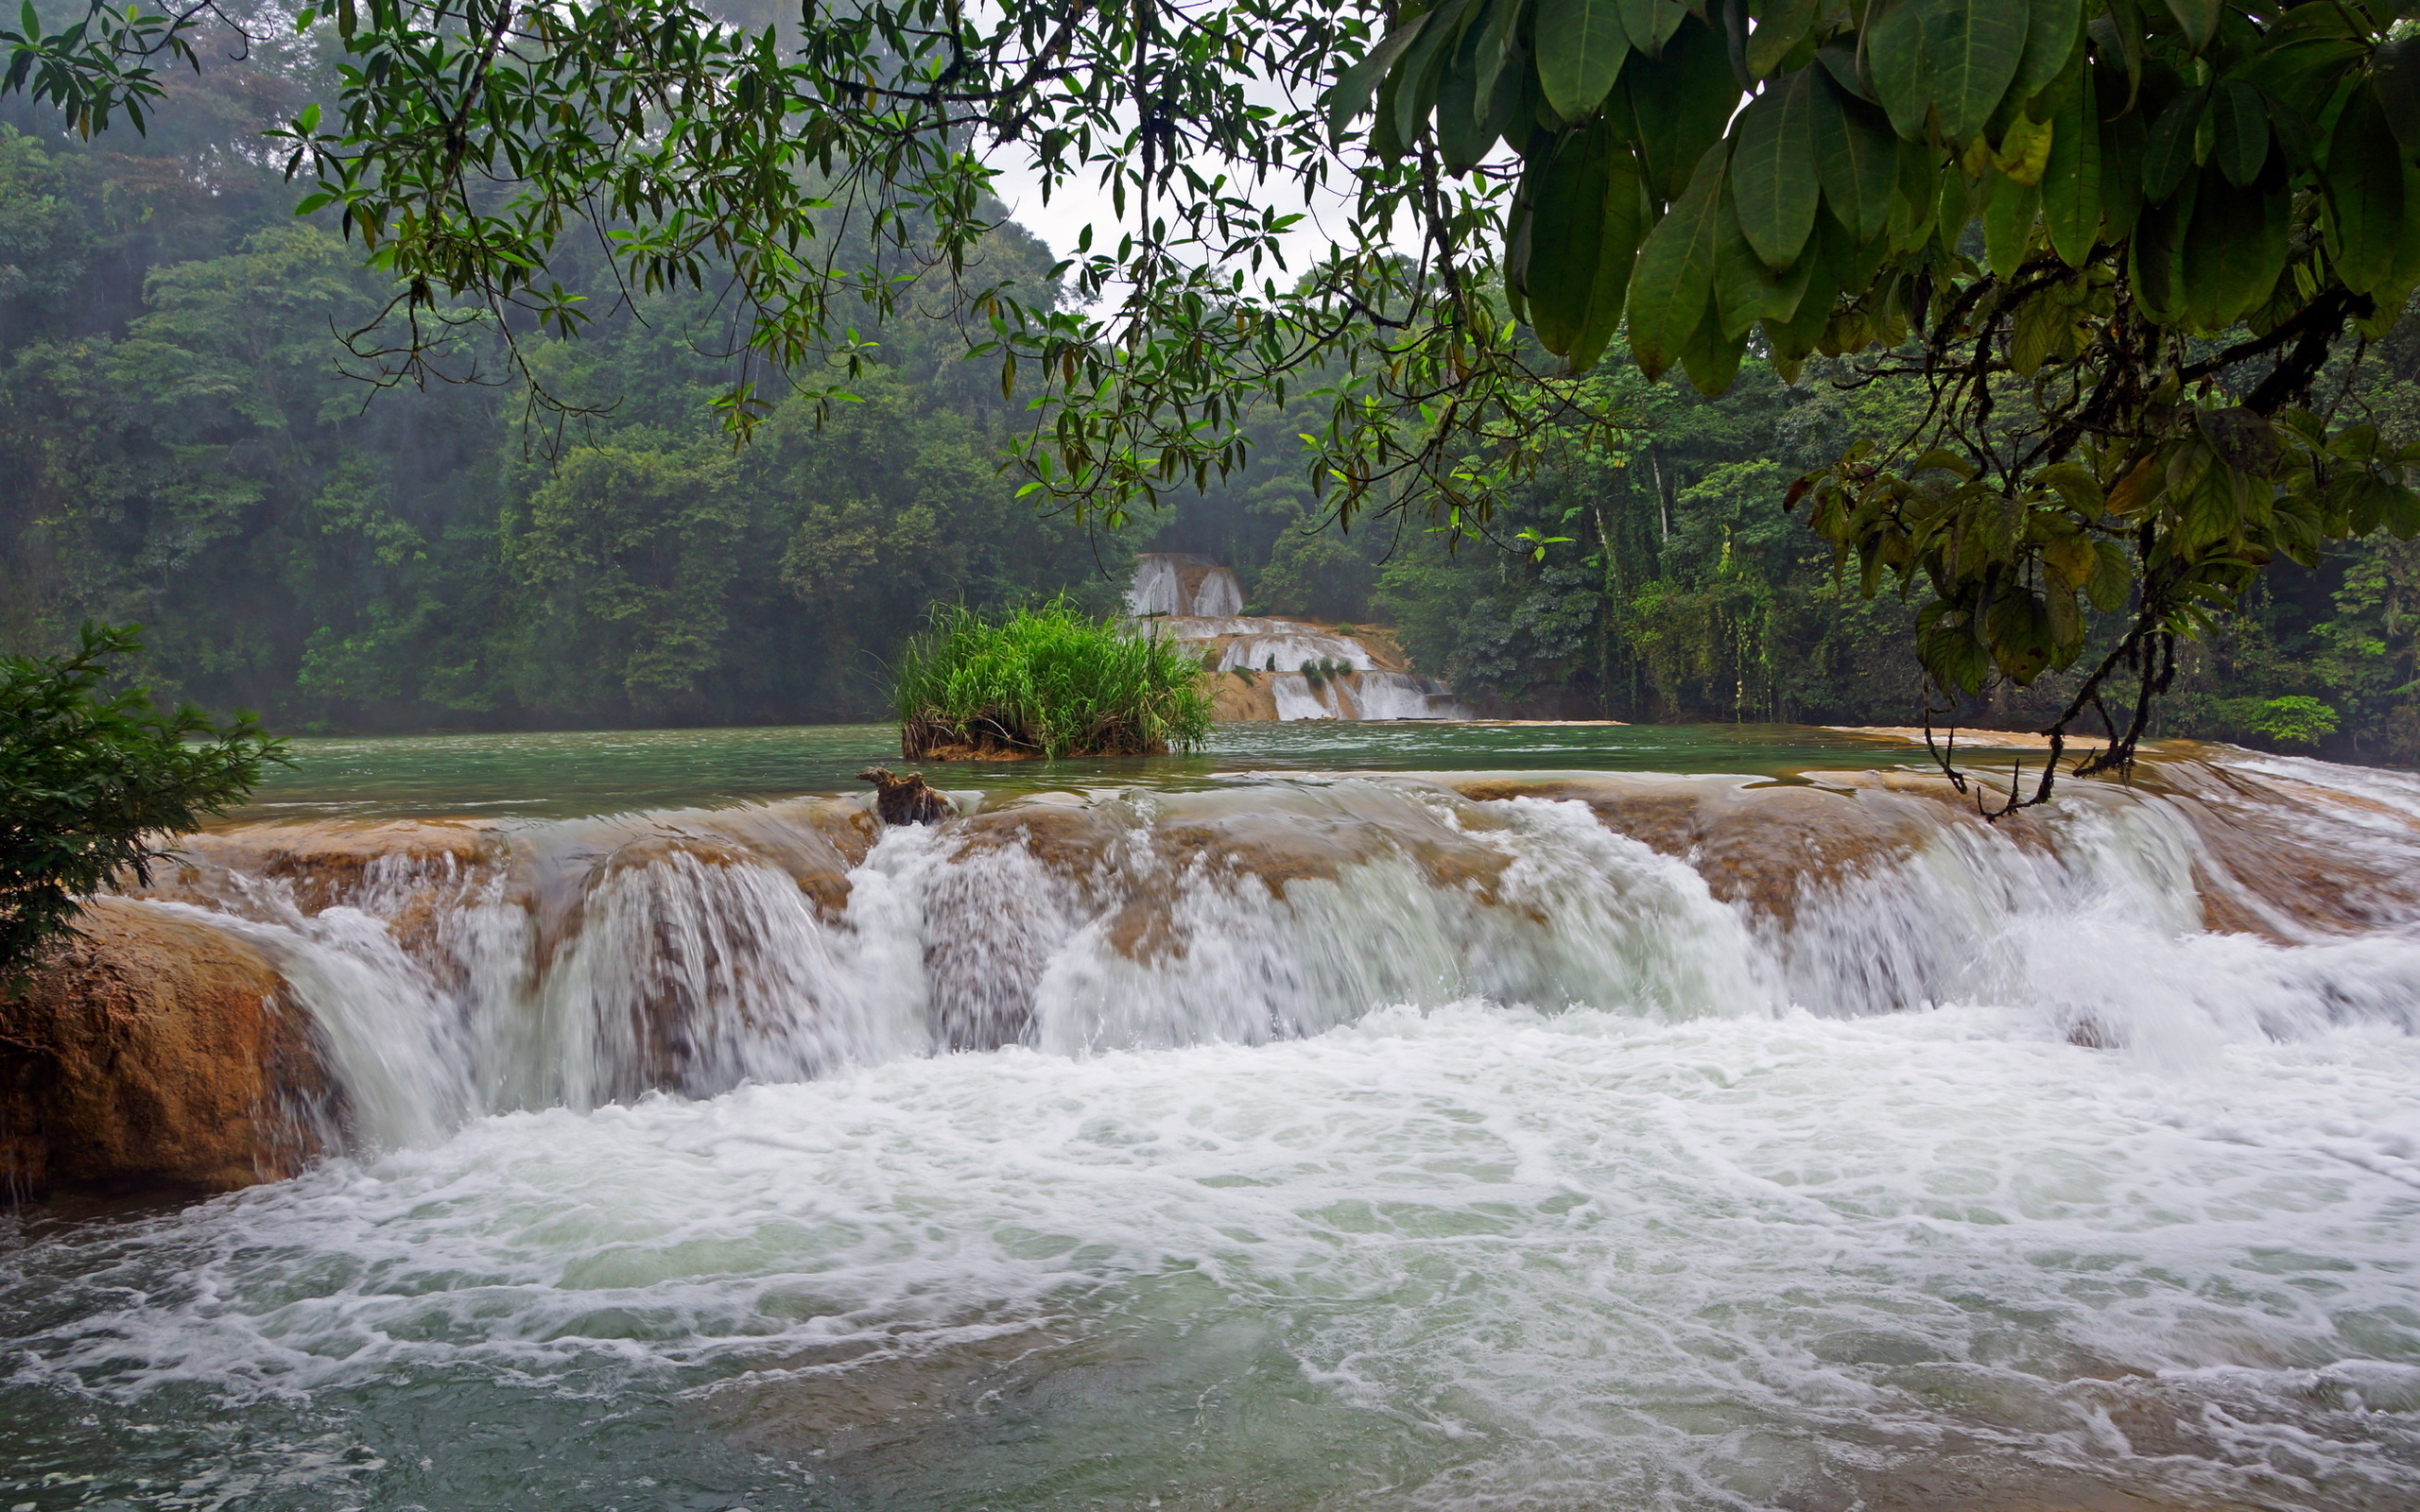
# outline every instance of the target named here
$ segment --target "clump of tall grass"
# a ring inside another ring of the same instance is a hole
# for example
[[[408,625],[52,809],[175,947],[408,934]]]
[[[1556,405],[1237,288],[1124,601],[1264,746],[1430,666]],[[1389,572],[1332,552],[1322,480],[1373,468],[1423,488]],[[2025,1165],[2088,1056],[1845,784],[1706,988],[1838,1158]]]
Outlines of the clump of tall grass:
[[[909,641],[896,667],[893,698],[902,725],[902,755],[915,760],[1156,754],[1199,747],[1208,736],[1211,712],[1199,654],[1167,638],[1131,633],[1115,622],[1096,620],[1063,597],[994,621],[959,605],[936,606],[928,628]]]

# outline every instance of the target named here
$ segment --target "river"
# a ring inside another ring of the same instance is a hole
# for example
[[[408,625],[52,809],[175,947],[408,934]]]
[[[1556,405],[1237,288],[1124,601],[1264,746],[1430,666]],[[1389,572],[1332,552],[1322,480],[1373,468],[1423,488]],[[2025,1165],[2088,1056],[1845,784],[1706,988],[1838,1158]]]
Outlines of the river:
[[[1229,726],[1200,759],[977,769],[948,777],[965,818],[875,834],[845,789],[884,750],[878,729],[324,741],[190,854],[146,905],[211,919],[268,952],[309,1010],[344,1096],[332,1156],[296,1178],[186,1206],[23,1211],[0,1224],[0,1508],[472,1509],[1530,1509],[2409,1512],[2420,1492],[2420,778],[2234,751],[2152,762],[2135,784],[2073,783],[2055,810],[1993,826],[1888,743],[1802,728]]]

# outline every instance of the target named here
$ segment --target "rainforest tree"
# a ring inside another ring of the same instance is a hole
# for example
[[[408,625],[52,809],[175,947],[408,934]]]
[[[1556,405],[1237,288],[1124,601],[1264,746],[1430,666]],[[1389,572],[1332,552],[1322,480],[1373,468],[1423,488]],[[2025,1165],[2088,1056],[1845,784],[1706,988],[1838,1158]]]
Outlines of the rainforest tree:
[[[339,93],[281,133],[289,167],[397,284],[396,303],[357,339],[391,377],[426,376],[456,321],[573,333],[589,315],[554,272],[573,237],[598,237],[628,286],[648,290],[734,273],[754,352],[793,377],[836,363],[825,392],[845,394],[857,311],[892,311],[936,276],[981,318],[973,346],[1033,398],[1029,486],[1107,513],[1243,462],[1246,410],[1307,385],[1324,391],[1310,475],[1341,512],[1423,501],[1451,524],[1480,518],[1536,464],[1535,437],[1591,412],[1578,382],[1625,324],[1640,370],[1723,388],[1754,342],[1784,370],[1820,352],[1922,380],[1930,401],[1905,434],[1866,438],[1788,491],[1868,592],[1892,582],[1915,596],[1918,657],[1944,693],[2034,678],[2084,658],[2091,608],[2123,617],[2049,730],[2102,717],[2124,761],[2185,636],[2205,634],[2273,557],[2308,561],[2330,540],[2420,531],[2412,462],[2362,419],[2306,403],[2329,352],[2384,333],[2420,274],[2420,35],[2385,0],[1254,0],[1098,7],[1081,0],[876,0],[838,11],[804,6],[794,37],[730,26],[684,0],[587,6],[484,0],[343,0],[329,13],[345,58]],[[5,83],[56,102],[86,130],[141,112],[209,6],[164,15],[95,9],[60,32],[21,25]],[[1097,178],[1122,219],[1041,280],[987,280],[973,251],[990,229],[987,155],[1025,154],[1051,187]],[[1288,270],[1273,184],[1348,199],[1341,238],[1309,269]],[[762,404],[745,377],[720,402],[742,432]],[[2105,695],[2130,678],[2133,707],[2113,714]]]

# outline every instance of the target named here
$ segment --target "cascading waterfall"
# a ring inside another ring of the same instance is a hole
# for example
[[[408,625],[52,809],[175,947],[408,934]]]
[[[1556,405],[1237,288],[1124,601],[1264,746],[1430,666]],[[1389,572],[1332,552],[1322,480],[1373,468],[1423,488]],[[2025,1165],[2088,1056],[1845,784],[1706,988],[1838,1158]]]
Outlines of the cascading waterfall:
[[[2258,892],[2208,846],[2206,803],[2184,794],[2083,787],[2056,818],[1994,829],[1930,795],[1881,790],[1826,796],[1848,863],[1792,875],[1779,893],[1751,869],[1668,853],[1620,830],[1627,806],[1722,802],[1753,832],[1758,790],[1734,779],[1596,779],[1612,822],[1576,798],[1466,798],[1444,780],[1270,780],[1201,794],[1122,793],[1085,802],[1016,802],[937,830],[871,831],[855,806],[830,803],[757,811],[746,835],[704,814],[495,831],[486,859],[385,857],[339,888],[219,869],[205,844],[165,895],[200,906],[271,953],[316,1018],[354,1122],[350,1136],[374,1148],[431,1140],[478,1115],[558,1106],[585,1109],[663,1090],[697,1097],[942,1051],[1020,1044],[1063,1054],[1316,1035],[1382,1007],[1478,1000],[1553,1010],[1582,1004],[1662,1021],[1810,1011],[1841,1017],[1952,1003],[1989,1003],[2034,1013],[2045,1029],[2169,1053],[2362,1018],[2409,1027],[2420,994],[2420,947],[2401,933],[2337,937],[2268,908],[2273,938],[2203,932],[2204,896]],[[2365,840],[2371,872],[2392,875],[2420,861],[2420,794],[2395,788],[2323,807]],[[854,860],[820,899],[772,852],[782,836],[830,849],[838,833]]]
[[[885,832],[851,799],[541,823],[253,826],[197,838],[147,905],[211,919],[268,952],[312,1015],[342,1102],[341,1152],[302,1177],[162,1215],[26,1232],[0,1246],[1,1399],[31,1451],[0,1472],[0,1503],[40,1507],[829,1509],[1669,1507],[1693,1512],[1867,1509],[2394,1512],[2420,1487],[2420,780],[2249,757],[2158,764],[1992,826],[1931,776],[1832,772],[1815,781],[1539,772],[1236,777],[1197,790],[959,796],[961,818]]]

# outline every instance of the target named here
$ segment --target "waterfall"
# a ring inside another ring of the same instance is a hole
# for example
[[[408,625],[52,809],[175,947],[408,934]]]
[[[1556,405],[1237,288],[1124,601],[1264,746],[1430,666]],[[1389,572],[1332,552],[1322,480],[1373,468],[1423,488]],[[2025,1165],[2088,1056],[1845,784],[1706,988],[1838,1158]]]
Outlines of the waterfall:
[[[0,1404],[20,1426],[0,1464],[0,1505],[820,1511],[1104,1506],[1366,1512],[1575,1505],[1767,1512],[1835,1507],[2402,1509],[2420,1480],[2420,779],[2285,759],[2161,760],[1993,824],[1933,774],[1820,772],[1807,781],[1579,771],[1228,776],[1194,789],[970,795],[942,825],[883,831],[856,799],[813,799],[575,820],[242,826],[191,838],[144,902],[237,931],[279,966],[342,1096],[334,1153],[292,1177],[166,1211],[0,1219]]]
[[[198,838],[155,899],[212,917],[268,952],[315,1018],[361,1145],[407,1146],[500,1110],[599,1107],[660,1091],[694,1097],[942,1052],[1020,1045],[1057,1055],[1314,1035],[1380,1008],[1482,1000],[1553,1011],[1582,1005],[1660,1022],[1794,1011],[1850,1017],[1967,1002],[2024,1014],[2043,1035],[2187,1058],[2245,1037],[2290,1038],[2356,1020],[2411,1027],[2420,994],[2420,782],[2290,762],[2232,772],[2179,762],[2135,786],[2072,782],[2058,809],[1988,826],[1934,780],[1843,776],[1823,788],[1723,778],[1454,776],[1231,782],[1206,793],[1125,792],[1011,801],[939,828],[877,831],[851,799],[485,829],[473,848],[389,834],[394,851],[371,857],[337,827],[254,827]]]

